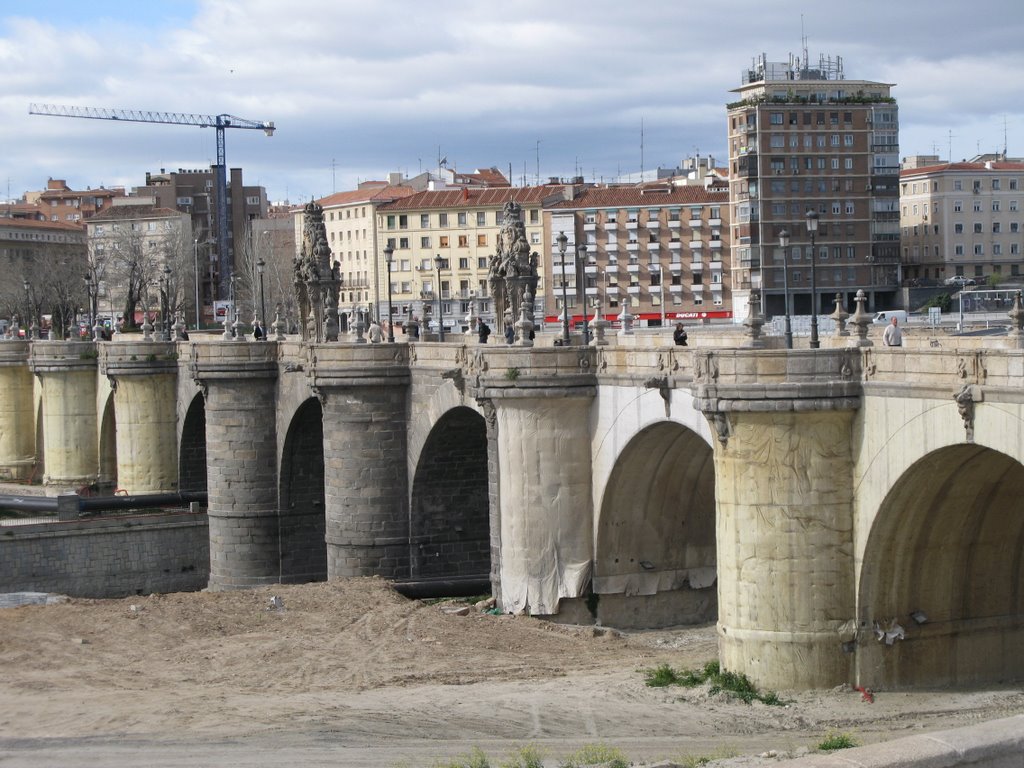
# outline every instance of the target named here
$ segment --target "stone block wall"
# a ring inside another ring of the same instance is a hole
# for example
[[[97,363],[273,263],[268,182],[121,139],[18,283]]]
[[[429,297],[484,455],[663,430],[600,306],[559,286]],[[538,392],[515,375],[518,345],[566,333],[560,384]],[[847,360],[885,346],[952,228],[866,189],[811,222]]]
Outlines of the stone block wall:
[[[201,513],[171,513],[128,517],[121,516],[96,519],[0,527],[0,592],[23,591],[42,591],[91,598],[116,598],[130,595],[200,590],[206,586],[209,573],[209,538],[206,514]]]

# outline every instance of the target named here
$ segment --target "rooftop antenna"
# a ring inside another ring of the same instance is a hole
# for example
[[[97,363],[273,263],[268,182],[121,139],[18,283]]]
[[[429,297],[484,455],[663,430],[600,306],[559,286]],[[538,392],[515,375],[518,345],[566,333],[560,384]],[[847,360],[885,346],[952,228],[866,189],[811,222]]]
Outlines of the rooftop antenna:
[[[336,193],[336,162],[333,157],[331,162],[332,174],[332,193]]]
[[[536,155],[536,182],[537,186],[540,186],[539,154],[539,149],[541,141],[539,138],[536,141],[535,149]]]
[[[1004,141],[1002,157],[1002,161],[1006,162],[1008,155],[1007,126],[1007,118],[1005,112],[1003,117],[1004,127]],[[9,189],[8,191],[8,197],[9,195]]]
[[[644,120],[642,116],[641,120],[640,133],[640,180],[643,181],[644,167]]]
[[[804,17],[801,13],[801,26],[802,58],[802,69],[805,70],[809,68],[809,55],[807,43],[807,38],[804,27]]]
[[[952,164],[952,157],[953,157],[951,148],[952,144],[952,140],[955,136],[949,128],[948,131],[948,153],[947,162]]]

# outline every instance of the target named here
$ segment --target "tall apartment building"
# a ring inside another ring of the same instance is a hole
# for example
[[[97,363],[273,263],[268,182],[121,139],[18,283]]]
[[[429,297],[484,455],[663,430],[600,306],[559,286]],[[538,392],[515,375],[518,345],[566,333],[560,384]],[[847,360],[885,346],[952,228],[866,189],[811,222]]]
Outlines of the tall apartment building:
[[[727,261],[729,250],[728,192],[711,192],[701,186],[677,186],[665,182],[637,187],[589,188],[578,192],[571,199],[552,203],[547,214],[551,222],[546,227],[546,255],[542,262],[544,272],[546,321],[558,323],[565,302],[574,325],[582,321],[584,305],[591,319],[599,302],[607,319],[614,319],[629,296],[630,311],[643,326],[659,326],[678,319],[732,318],[731,281]],[[587,245],[582,264],[584,275],[577,276],[578,246]],[[557,238],[564,232],[568,239],[564,262]],[[578,288],[586,294],[586,304],[579,295]]]
[[[900,192],[903,267],[905,276],[910,280],[941,281],[956,274],[975,279],[978,283],[992,275],[1004,278],[1018,278],[1021,274],[1022,249],[1024,245],[1024,162],[1000,161],[940,163],[936,157],[906,161],[900,176]]]
[[[490,301],[488,282],[489,258],[496,253],[497,237],[502,224],[504,204],[513,199],[522,206],[522,218],[531,248],[543,259],[544,225],[543,214],[544,202],[560,194],[561,186],[546,185],[537,187],[471,188],[433,189],[398,199],[378,207],[379,262],[383,268],[383,249],[389,245],[394,249],[391,278],[393,306],[397,317],[410,308],[419,318],[433,322],[439,300],[445,328],[459,328],[469,312],[471,298],[478,301],[477,309],[488,322],[494,321],[494,308]],[[380,300],[384,302],[382,317],[386,317],[387,286],[385,281]],[[438,274],[435,260],[440,255],[443,266]],[[543,296],[544,278],[538,285],[538,296]],[[543,301],[537,313],[543,312]]]
[[[762,54],[742,74],[742,85],[733,91],[739,98],[727,106],[735,310],[744,316],[751,291],[760,292],[768,316],[784,312],[784,261],[778,238],[783,229],[790,234],[788,282],[794,314],[810,314],[813,263],[817,294],[812,306],[828,312],[837,291],[849,307],[856,290],[864,289],[870,309],[896,303],[900,279],[899,216],[898,108],[890,93],[893,84],[845,79],[841,58],[822,57],[815,67],[804,52],[803,59],[791,57],[788,62],[768,62]],[[806,213],[815,212],[819,218],[813,262]]]
[[[230,278],[236,266],[236,243],[242,243],[252,220],[266,216],[268,207],[266,192],[262,186],[245,186],[241,168],[231,168],[228,180],[227,214],[230,222],[228,233],[228,253],[217,255],[217,197],[215,172],[212,166],[208,169],[180,169],[168,172],[163,169],[158,173],[147,172],[145,186],[134,188],[133,196],[154,198],[157,207],[170,208],[189,214],[194,239],[198,240],[200,252],[209,261],[211,269],[205,276],[201,287],[203,304],[211,304],[212,299],[228,299]]]

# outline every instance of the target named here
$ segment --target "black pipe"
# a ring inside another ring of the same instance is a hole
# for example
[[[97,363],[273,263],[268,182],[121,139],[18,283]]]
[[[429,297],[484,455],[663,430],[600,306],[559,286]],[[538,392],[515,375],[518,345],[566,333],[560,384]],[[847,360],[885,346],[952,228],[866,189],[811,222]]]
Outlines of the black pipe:
[[[411,599],[416,599],[450,597],[465,597],[491,593],[491,583],[488,576],[465,576],[463,577],[448,577],[396,580],[391,582],[394,589],[402,595]]]
[[[105,497],[81,497],[78,504],[80,512],[150,508],[166,506],[177,507],[186,507],[192,502],[207,503],[207,492],[175,492],[173,493],[147,494],[131,496],[122,495]]]
[[[140,509],[159,507],[183,507],[192,502],[206,503],[208,495],[205,491],[199,492],[192,491],[128,496],[101,496],[77,497],[78,512],[90,512],[111,510]],[[59,511],[59,499],[54,497],[0,495],[0,509],[10,510],[18,512],[40,512],[54,514]]]

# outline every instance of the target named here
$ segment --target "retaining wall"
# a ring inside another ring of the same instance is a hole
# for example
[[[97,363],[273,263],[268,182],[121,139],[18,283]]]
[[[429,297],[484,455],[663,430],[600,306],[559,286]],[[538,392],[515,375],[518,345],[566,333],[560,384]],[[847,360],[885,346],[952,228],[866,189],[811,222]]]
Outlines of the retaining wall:
[[[29,591],[52,592],[76,597],[113,598],[142,594],[201,590],[207,586],[209,575],[209,535],[206,513],[184,512],[6,526],[0,528],[0,592]]]

